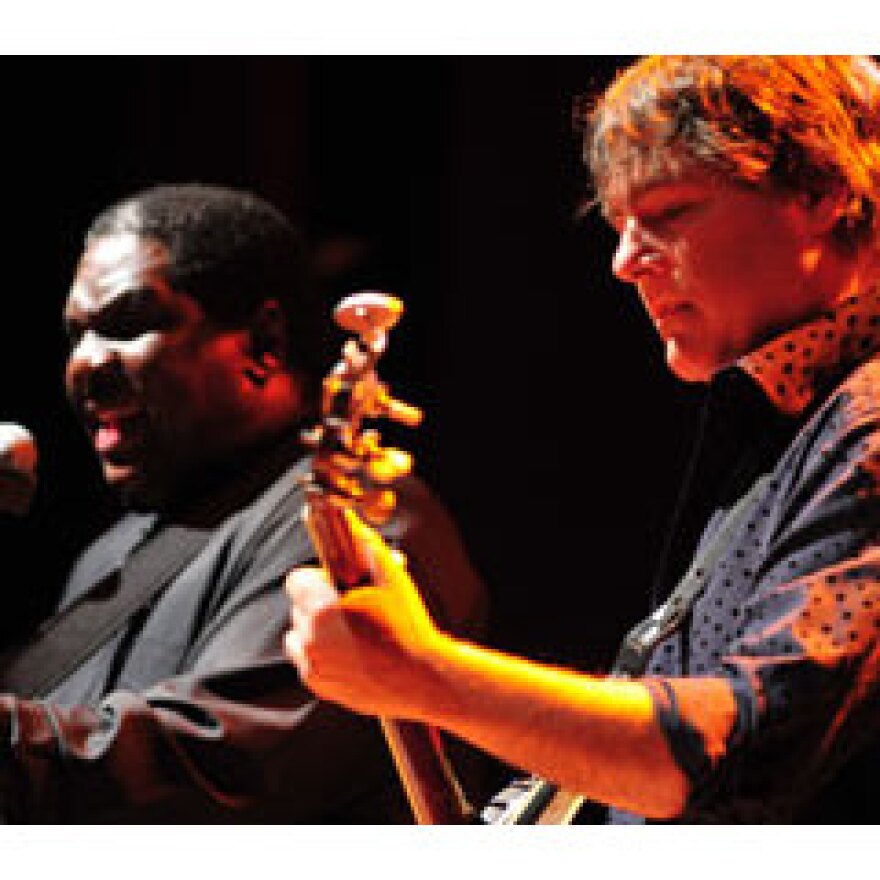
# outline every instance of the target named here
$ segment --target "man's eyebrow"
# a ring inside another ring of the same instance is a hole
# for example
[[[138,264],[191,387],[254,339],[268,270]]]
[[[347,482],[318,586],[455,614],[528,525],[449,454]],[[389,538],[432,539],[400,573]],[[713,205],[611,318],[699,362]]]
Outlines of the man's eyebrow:
[[[101,300],[99,304],[93,306],[83,300],[72,300],[64,310],[63,319],[66,324],[80,324],[91,321],[99,321],[111,318],[114,314],[136,309],[153,309],[161,304],[160,293],[151,285],[138,283],[128,287],[122,287],[108,299]]]
[[[630,209],[638,207],[638,203],[653,191],[665,185],[664,181],[655,180],[629,184],[622,191],[618,198],[599,202],[602,215],[611,225],[615,225]]]
[[[687,203],[700,202],[708,197],[704,191],[697,189],[685,182],[676,181],[667,183],[658,183],[647,186],[632,194],[627,200],[628,210],[638,213],[651,214],[655,212],[663,212],[670,208]]]

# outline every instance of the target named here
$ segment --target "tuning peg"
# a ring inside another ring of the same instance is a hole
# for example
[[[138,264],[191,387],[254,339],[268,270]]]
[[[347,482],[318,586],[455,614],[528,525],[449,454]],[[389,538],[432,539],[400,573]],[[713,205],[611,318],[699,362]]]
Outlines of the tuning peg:
[[[423,414],[420,408],[392,397],[386,393],[381,393],[378,402],[378,407],[381,411],[380,414],[390,420],[408,427],[417,427],[422,420]]]
[[[381,484],[390,483],[409,473],[412,468],[412,456],[403,450],[387,448],[376,453],[367,459],[365,466],[366,472],[370,479]]]
[[[358,511],[371,525],[381,525],[386,523],[394,509],[396,502],[395,493],[388,488],[368,490],[355,502]]]

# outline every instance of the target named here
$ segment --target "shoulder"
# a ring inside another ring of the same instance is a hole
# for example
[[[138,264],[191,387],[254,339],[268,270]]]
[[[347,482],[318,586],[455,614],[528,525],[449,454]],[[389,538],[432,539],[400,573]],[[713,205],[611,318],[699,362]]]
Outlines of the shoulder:
[[[308,460],[304,458],[297,461],[265,487],[263,491],[220,526],[212,539],[213,551],[225,557],[225,570],[237,581],[246,575],[262,577],[261,572],[271,577],[279,577],[294,564],[300,564],[313,558],[313,552],[304,526],[303,509],[305,500],[302,479],[308,469]]]
[[[803,473],[807,474],[822,471],[875,454],[880,443],[880,354],[864,362],[847,375],[827,396],[813,416],[799,432],[789,452]]]
[[[834,388],[810,420],[800,431],[778,465],[773,479],[769,485],[774,496],[773,503],[764,506],[775,511],[778,530],[786,539],[782,542],[786,548],[795,535],[799,541],[818,540],[833,533],[840,544],[843,531],[853,546],[873,539],[880,521],[880,358],[875,357],[860,365]]]
[[[876,419],[880,410],[880,352],[862,363],[846,375],[830,393],[817,415],[826,414],[840,415],[849,422],[872,418]]]
[[[854,370],[838,387],[833,396],[838,408],[853,420],[876,420],[880,414],[880,354],[877,354]]]

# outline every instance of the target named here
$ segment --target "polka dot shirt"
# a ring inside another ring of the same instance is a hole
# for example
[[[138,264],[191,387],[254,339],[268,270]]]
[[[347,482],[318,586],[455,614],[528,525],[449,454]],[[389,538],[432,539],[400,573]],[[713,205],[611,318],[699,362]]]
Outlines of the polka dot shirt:
[[[797,415],[804,411],[828,382],[838,376],[842,366],[854,364],[880,350],[880,279],[860,294],[848,296],[830,312],[771,341],[742,359],[739,364],[762,388],[769,399],[781,412]]]
[[[876,795],[872,790],[880,763],[880,284],[842,302],[832,312],[776,338],[744,358],[735,369],[756,384],[776,410],[793,417],[791,429],[771,461],[750,476],[767,475],[762,488],[731,533],[683,627],[655,647],[644,675],[676,759],[693,783],[683,822],[876,821]],[[717,699],[719,681],[726,683],[736,700],[737,716],[732,730],[713,728],[712,700]],[[729,505],[725,504],[712,515],[700,541],[703,547],[723,524]]]

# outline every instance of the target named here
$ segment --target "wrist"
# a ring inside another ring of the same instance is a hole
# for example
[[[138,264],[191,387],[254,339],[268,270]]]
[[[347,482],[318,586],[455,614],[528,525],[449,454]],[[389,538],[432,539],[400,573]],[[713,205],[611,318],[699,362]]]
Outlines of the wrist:
[[[415,659],[416,679],[410,692],[413,698],[411,706],[413,720],[439,727],[455,726],[456,720],[468,715],[474,702],[475,683],[471,681],[473,674],[473,654],[483,652],[482,648],[443,631],[435,630],[431,637],[422,641]]]
[[[455,637],[442,631],[436,630],[427,637],[423,636],[411,651],[408,664],[413,673],[407,688],[407,709],[406,716],[415,721],[439,726],[446,719],[451,716],[457,703],[456,690],[456,671],[458,667],[461,645]]]

